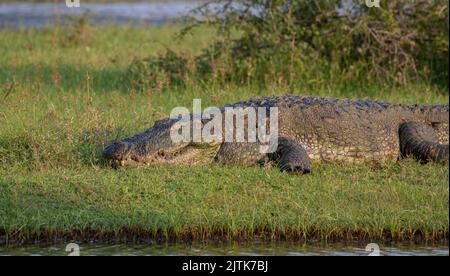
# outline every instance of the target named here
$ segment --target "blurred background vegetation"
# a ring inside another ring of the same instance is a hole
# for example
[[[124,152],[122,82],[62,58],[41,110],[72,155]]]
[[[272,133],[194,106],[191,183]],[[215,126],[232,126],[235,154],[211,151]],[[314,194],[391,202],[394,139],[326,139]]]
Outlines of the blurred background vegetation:
[[[363,87],[375,83],[383,83],[396,86],[418,81],[424,81],[430,84],[448,88],[448,77],[449,21],[448,1],[382,1],[382,8],[369,8],[361,1],[318,0],[314,1],[268,0],[211,0],[194,10],[195,15],[187,20],[187,24],[177,37],[182,40],[195,28],[206,26],[214,28],[219,34],[213,43],[203,48],[199,54],[186,53],[178,54],[168,48],[164,55],[134,61],[124,78],[129,89],[142,90],[158,87],[185,85],[190,82],[226,84],[288,87],[305,86],[312,88],[333,83],[337,86]]]

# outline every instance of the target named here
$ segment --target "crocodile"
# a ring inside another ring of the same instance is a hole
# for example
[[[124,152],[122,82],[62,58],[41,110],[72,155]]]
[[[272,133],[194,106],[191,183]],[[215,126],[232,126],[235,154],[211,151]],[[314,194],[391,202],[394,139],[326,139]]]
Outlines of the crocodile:
[[[186,141],[174,142],[170,135],[170,130],[179,120],[171,118],[156,121],[153,126],[142,133],[113,142],[104,149],[102,156],[111,163],[120,166],[134,165],[145,166],[164,164],[190,165],[211,163],[244,165],[249,166],[259,164],[276,164],[281,171],[302,174],[311,173],[311,159],[318,162],[379,163],[390,160],[397,160],[410,156],[422,162],[449,162],[449,104],[432,104],[428,105],[392,103],[368,99],[362,100],[343,99],[312,96],[298,96],[287,95],[256,98],[224,106],[220,111],[223,112],[226,107],[240,108],[253,107],[265,108],[278,107],[278,128],[276,151],[266,153],[259,150],[260,142],[238,142],[234,141],[192,142]],[[208,121],[202,120],[203,125]]]

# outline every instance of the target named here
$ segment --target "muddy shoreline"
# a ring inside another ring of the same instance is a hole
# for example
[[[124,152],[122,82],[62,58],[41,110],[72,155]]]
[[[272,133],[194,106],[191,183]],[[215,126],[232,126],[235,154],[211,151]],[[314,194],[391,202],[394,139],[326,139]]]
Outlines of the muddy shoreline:
[[[238,233],[228,234],[223,231],[217,231],[213,233],[200,233],[193,231],[187,231],[181,234],[172,232],[161,231],[156,233],[152,233],[144,230],[138,230],[122,229],[114,231],[107,231],[87,229],[84,230],[39,232],[25,233],[18,231],[10,231],[0,230],[0,246],[9,245],[46,244],[54,244],[71,242],[88,243],[120,243],[125,244],[174,243],[187,243],[203,241],[216,242],[224,242],[228,241],[247,242],[256,240],[266,242],[290,241],[301,242],[379,242],[383,243],[400,242],[408,242],[418,244],[430,243],[434,244],[447,245],[449,241],[449,232],[437,232],[432,236],[417,232],[410,234],[394,235],[386,231],[381,234],[370,233],[363,231],[344,231],[324,237],[319,231],[306,234],[302,233],[286,233],[270,234],[263,231],[257,231],[251,235],[247,233]]]

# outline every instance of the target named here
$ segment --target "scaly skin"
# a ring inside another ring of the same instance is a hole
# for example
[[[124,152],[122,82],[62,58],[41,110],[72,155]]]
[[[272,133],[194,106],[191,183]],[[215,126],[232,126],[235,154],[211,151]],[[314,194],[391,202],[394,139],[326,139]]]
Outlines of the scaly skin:
[[[382,162],[388,160],[395,160],[404,155],[412,155],[420,160],[448,161],[449,125],[449,105],[405,105],[369,100],[356,100],[324,98],[311,96],[279,96],[254,99],[229,105],[229,107],[278,107],[279,112],[278,121],[279,142],[277,151],[273,154],[259,153],[259,143],[239,143],[235,142],[211,143],[172,143],[170,136],[170,128],[177,120],[166,119],[156,122],[153,127],[142,133],[110,144],[103,153],[104,157],[120,165],[134,164],[147,166],[160,163],[181,164],[194,164],[216,162],[223,164],[234,164],[251,165],[271,161],[277,161],[283,171],[291,171],[307,173],[311,171],[309,159],[326,162],[330,161],[349,162]]]

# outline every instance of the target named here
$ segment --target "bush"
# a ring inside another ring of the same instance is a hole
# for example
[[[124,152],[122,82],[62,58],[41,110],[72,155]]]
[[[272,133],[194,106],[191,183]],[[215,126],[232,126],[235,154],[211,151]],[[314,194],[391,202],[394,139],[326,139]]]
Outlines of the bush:
[[[165,87],[172,85],[181,86],[185,86],[185,82],[187,78],[189,59],[168,49],[164,55],[152,57],[142,60],[137,59],[132,62],[125,75],[125,79],[124,83],[127,85],[127,89],[142,91],[160,91]]]
[[[382,1],[382,8],[369,8],[364,4],[345,1],[346,5],[338,0],[295,1],[285,0],[219,0],[208,2],[193,11],[194,16],[190,18],[180,37],[187,35],[193,29],[203,25],[212,26],[218,31],[219,35],[215,42],[196,56],[187,58],[170,51],[166,55],[147,60],[145,68],[138,62],[131,65],[130,69],[140,73],[127,76],[131,82],[155,84],[164,76],[168,80],[164,85],[184,85],[187,77],[203,82],[213,82],[221,84],[245,84],[294,86],[299,85],[339,85],[377,83],[401,84],[421,78],[434,83],[448,87],[448,40],[449,36],[448,13],[448,2],[444,1],[413,0],[407,1]],[[139,85],[131,85],[139,89]]]

